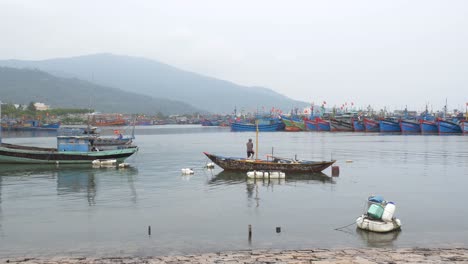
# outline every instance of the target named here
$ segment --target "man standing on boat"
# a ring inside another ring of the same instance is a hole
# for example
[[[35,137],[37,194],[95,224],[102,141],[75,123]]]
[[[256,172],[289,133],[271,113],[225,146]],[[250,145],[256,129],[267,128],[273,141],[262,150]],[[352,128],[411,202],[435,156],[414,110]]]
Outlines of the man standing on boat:
[[[252,139],[248,139],[250,140],[246,143],[247,149],[247,158],[253,158],[255,153],[253,150],[253,144]]]

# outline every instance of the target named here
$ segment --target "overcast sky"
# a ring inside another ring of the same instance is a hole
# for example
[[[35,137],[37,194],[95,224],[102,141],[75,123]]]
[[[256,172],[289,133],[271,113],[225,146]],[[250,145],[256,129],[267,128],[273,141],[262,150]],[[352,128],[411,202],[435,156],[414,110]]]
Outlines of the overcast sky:
[[[176,0],[158,1],[79,0],[75,1],[51,0],[0,0],[0,59],[42,59],[83,55],[103,52],[150,58],[187,70],[249,86],[264,86],[295,99],[318,103],[325,101],[330,106],[353,102],[358,106],[370,105],[392,109],[405,108],[421,110],[428,104],[436,110],[444,105],[447,97],[449,108],[465,108],[468,96],[468,1],[397,0],[387,1],[372,0],[274,1],[237,0],[233,1],[212,0],[180,1]]]

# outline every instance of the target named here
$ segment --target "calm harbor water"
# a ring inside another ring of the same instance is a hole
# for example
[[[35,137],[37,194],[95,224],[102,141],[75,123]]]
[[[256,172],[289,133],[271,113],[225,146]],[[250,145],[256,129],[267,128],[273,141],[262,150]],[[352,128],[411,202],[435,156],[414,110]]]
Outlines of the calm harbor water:
[[[245,156],[245,141],[256,136],[254,132],[234,133],[225,128],[192,126],[137,127],[135,143],[141,148],[138,153],[127,160],[133,167],[128,169],[103,168],[95,169],[88,166],[36,166],[0,165],[0,256],[49,256],[66,254],[79,255],[146,255],[196,253],[225,250],[261,248],[361,247],[468,246],[468,208],[465,204],[468,182],[468,136],[454,136],[389,135],[356,133],[289,133],[285,132],[261,133],[259,151],[261,158],[270,153],[273,146],[275,155],[305,159],[324,160],[337,159],[341,176],[332,178],[330,168],[321,174],[305,175],[287,175],[285,180],[258,181],[248,180],[243,173],[227,173],[217,167],[213,170],[202,169],[206,162],[203,151],[229,156]],[[363,212],[367,196],[377,193],[396,203],[396,216],[401,219],[403,227],[401,232],[386,234],[359,232],[354,225],[339,231],[333,229],[351,224]],[[3,142],[39,146],[55,146],[55,137],[47,134],[4,134]],[[194,168],[195,174],[191,176],[181,176],[180,168]],[[248,227],[251,223],[253,232],[252,241],[248,241]],[[276,227],[281,227],[281,233],[276,233]],[[147,235],[151,225],[151,236]]]

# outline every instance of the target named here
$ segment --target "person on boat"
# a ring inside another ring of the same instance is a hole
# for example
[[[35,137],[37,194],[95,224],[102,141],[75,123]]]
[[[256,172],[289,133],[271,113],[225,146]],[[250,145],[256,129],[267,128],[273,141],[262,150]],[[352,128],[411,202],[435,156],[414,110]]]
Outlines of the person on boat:
[[[246,143],[247,149],[247,158],[253,158],[255,153],[253,150],[253,144],[252,139],[248,139],[250,140]]]
[[[120,140],[123,139],[123,136],[120,132],[117,138],[118,139]]]

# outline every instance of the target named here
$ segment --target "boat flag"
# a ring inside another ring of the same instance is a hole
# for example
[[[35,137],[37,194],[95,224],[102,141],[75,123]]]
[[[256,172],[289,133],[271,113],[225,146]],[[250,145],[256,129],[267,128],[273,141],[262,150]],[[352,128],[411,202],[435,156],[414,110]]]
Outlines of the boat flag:
[[[120,131],[118,130],[113,130],[114,134],[118,135],[119,133],[120,135]]]

